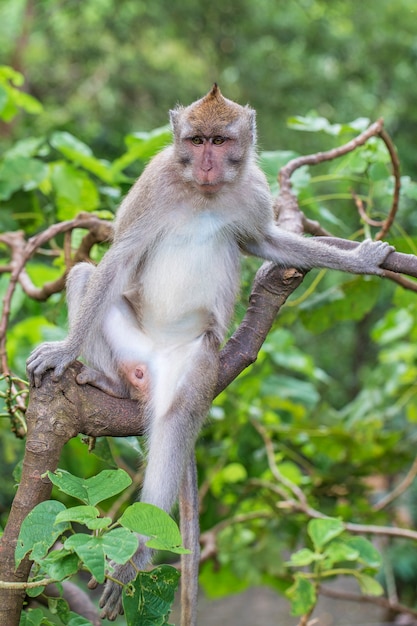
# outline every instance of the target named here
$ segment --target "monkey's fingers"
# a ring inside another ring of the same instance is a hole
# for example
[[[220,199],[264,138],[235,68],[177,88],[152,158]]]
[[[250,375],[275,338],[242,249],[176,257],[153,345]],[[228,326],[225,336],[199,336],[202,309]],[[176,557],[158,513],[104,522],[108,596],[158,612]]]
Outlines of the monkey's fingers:
[[[99,584],[97,580],[92,576],[88,582],[87,585],[89,589],[93,590],[97,588]]]
[[[393,251],[396,249],[387,242],[379,241],[374,241],[367,239],[362,242],[357,250],[363,259],[365,264],[368,263],[368,267],[365,273],[372,273],[380,275],[383,275],[383,270],[380,266]]]
[[[113,621],[121,614],[123,614],[122,597],[122,586],[109,580],[106,583],[104,590],[99,603],[100,608],[103,609],[100,614],[101,619],[107,618],[108,620]]]
[[[32,352],[27,361],[27,372],[30,383],[36,387],[40,387],[43,375],[46,371],[50,369],[54,371],[53,380],[56,381],[61,377],[71,362],[75,360],[78,355],[69,350],[66,343],[63,341],[61,342],[49,342],[42,344]]]

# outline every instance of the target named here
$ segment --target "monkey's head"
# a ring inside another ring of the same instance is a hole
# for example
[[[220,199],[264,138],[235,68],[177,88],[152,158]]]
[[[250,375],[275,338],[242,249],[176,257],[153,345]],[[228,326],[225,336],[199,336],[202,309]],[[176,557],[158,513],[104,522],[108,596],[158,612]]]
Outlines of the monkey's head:
[[[189,183],[206,196],[217,193],[224,185],[233,183],[242,173],[254,152],[256,137],[255,111],[248,106],[244,107],[224,97],[216,83],[207,95],[187,107],[179,106],[169,113],[174,136],[174,147],[183,180]]]

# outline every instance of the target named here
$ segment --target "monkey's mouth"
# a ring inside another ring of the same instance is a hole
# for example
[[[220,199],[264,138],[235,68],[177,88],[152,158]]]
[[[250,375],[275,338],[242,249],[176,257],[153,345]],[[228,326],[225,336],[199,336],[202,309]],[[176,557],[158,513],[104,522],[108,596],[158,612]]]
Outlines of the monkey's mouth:
[[[221,190],[223,186],[223,183],[207,182],[205,183],[196,183],[196,186],[199,191],[205,195],[211,195]]]

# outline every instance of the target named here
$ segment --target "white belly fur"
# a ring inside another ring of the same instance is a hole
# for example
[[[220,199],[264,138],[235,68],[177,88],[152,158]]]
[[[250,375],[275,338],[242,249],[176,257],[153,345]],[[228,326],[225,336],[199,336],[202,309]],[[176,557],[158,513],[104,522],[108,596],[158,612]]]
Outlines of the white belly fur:
[[[175,336],[198,336],[207,326],[211,314],[222,317],[230,312],[230,302],[234,301],[237,265],[237,252],[218,220],[212,214],[200,214],[186,224],[181,224],[158,244],[148,261],[141,279],[142,307],[142,325],[145,332],[151,336],[159,335],[162,341],[175,341]],[[226,300],[227,306],[222,305]]]

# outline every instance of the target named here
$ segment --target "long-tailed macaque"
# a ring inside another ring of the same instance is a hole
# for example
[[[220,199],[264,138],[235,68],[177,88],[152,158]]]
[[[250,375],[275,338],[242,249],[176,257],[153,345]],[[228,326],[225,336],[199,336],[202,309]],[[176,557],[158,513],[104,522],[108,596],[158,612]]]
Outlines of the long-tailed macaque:
[[[174,142],[152,159],[121,205],[115,223],[114,242],[97,267],[83,263],[73,268],[68,279],[69,333],[64,341],[41,344],[29,357],[27,366],[31,383],[39,387],[45,370],[52,369],[57,380],[70,363],[82,355],[87,365],[77,378],[80,384],[90,383],[113,395],[144,399],[147,407],[148,459],[141,499],[169,511],[176,500],[184,470],[211,402],[218,374],[218,349],[229,325],[239,284],[239,256],[241,251],[285,266],[303,269],[323,267],[368,274],[383,274],[380,265],[393,249],[387,243],[366,241],[353,250],[347,251],[279,229],[274,222],[271,194],[266,179],[256,162],[256,136],[255,111],[225,99],[216,83],[206,96],[187,107],[178,107],[170,113]],[[121,608],[121,586],[108,580],[101,600],[102,616],[115,619]],[[125,583],[136,575],[134,568],[128,564],[115,567],[113,576]],[[144,569],[152,553],[142,542],[134,558],[137,568]]]

